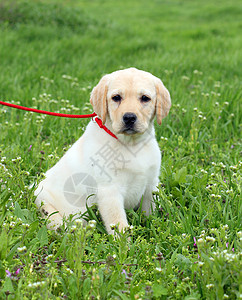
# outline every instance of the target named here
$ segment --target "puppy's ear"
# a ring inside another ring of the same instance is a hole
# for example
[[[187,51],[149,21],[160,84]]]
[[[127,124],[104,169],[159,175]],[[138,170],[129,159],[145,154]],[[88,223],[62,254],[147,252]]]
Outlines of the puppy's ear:
[[[90,100],[91,103],[95,112],[102,120],[102,121],[104,125],[106,121],[107,107],[107,101],[108,81],[108,75],[105,75],[93,89],[91,93]]]
[[[168,115],[171,105],[171,100],[169,91],[166,88],[160,79],[156,78],[156,114],[157,122],[160,126],[161,125],[162,119]]]

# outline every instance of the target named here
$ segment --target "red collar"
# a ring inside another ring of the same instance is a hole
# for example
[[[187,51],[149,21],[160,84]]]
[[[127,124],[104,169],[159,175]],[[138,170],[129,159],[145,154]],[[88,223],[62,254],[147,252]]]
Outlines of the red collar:
[[[116,139],[119,139],[115,136],[117,135],[115,135],[104,125],[103,124],[101,119],[96,115],[97,116],[92,117],[92,120],[96,123],[97,123],[100,128],[103,129],[110,135]]]

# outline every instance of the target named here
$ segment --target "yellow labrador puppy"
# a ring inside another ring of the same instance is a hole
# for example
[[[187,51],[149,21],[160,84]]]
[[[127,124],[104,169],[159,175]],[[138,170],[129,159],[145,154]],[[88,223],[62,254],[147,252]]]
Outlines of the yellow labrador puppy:
[[[37,205],[43,214],[47,216],[55,212],[50,218],[50,226],[55,228],[61,224],[64,216],[67,217],[71,214],[84,213],[87,207],[96,202],[108,233],[112,233],[111,225],[118,225],[119,231],[128,225],[125,209],[135,208],[141,204],[141,208],[148,216],[152,211],[153,207],[152,200],[152,193],[157,187],[161,160],[161,154],[155,136],[153,121],[156,115],[157,123],[161,124],[163,118],[168,114],[171,104],[170,95],[161,80],[149,73],[133,68],[123,69],[104,76],[92,91],[90,100],[94,110],[109,130],[116,135],[117,140],[97,125],[95,119],[89,123],[84,134],[65,154],[56,165],[46,172],[46,178],[40,183],[35,192]]]

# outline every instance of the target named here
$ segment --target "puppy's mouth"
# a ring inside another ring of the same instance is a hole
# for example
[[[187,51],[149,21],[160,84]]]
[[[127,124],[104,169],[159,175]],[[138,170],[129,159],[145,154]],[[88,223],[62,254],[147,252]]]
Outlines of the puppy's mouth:
[[[121,130],[121,133],[127,135],[133,135],[139,132],[133,128],[125,128]]]

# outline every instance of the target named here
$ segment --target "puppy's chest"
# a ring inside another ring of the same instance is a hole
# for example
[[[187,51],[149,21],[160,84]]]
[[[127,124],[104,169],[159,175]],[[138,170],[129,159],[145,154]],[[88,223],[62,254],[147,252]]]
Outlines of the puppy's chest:
[[[133,181],[134,175],[136,179],[138,175],[142,177],[148,174],[153,165],[157,164],[158,161],[154,162],[154,155],[143,149],[138,149],[138,151],[131,151],[133,150],[126,147],[118,148],[120,147],[111,147],[107,144],[91,156],[89,158],[93,169],[94,169],[97,176],[101,175],[109,181],[114,182],[120,181],[121,182],[126,182]]]

